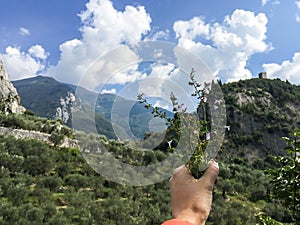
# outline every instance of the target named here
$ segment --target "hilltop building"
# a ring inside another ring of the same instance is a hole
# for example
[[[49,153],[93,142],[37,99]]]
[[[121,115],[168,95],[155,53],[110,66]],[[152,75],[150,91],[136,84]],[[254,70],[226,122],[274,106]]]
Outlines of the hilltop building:
[[[267,73],[265,72],[261,72],[258,74],[259,78],[263,79],[267,78]]]

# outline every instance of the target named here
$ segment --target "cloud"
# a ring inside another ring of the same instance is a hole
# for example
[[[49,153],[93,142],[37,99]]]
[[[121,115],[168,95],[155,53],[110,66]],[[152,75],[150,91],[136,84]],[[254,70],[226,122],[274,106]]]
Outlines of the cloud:
[[[278,0],[272,0],[272,5],[275,6],[280,5],[280,1]],[[269,0],[261,0],[261,5],[264,6],[269,2],[271,1]]]
[[[296,0],[295,3],[298,10],[300,10],[300,0]],[[296,21],[299,22],[300,22],[300,13],[297,13],[296,16]]]
[[[36,45],[32,46],[28,51],[30,55],[31,54],[34,57],[44,60],[46,60],[49,54],[50,53],[48,53],[44,50],[42,46],[38,45]]]
[[[241,79],[251,78],[252,74],[247,68],[247,63],[251,56],[257,53],[262,53],[271,49],[271,46],[265,42],[266,38],[267,24],[268,20],[264,13],[260,13],[256,15],[253,12],[237,9],[232,14],[225,17],[223,23],[210,23],[206,24],[203,18],[197,17],[187,21],[177,21],[172,25],[178,39],[179,46],[191,51],[200,57],[209,67],[213,74],[225,81],[235,81]]]
[[[72,83],[76,84],[93,64],[95,60],[123,44],[134,43],[142,40],[143,36],[147,34],[150,30],[151,19],[143,6],[134,7],[132,6],[126,6],[124,11],[117,11],[113,6],[112,2],[108,0],[90,0],[86,5],[86,10],[79,14],[82,24],[80,30],[82,37],[79,39],[70,40],[60,45],[60,50],[61,52],[60,59],[57,65],[51,66],[47,72],[50,75],[61,81]],[[119,59],[122,60],[128,56],[124,55]]]
[[[176,33],[176,37],[183,37],[191,40],[197,37],[202,35],[207,36],[209,33],[209,25],[204,22],[202,18],[198,17],[194,17],[194,18],[188,21],[179,21],[175,22],[173,28]]]
[[[144,41],[157,41],[162,40],[160,41],[168,40],[169,38],[170,32],[171,31],[167,29],[163,31],[162,30],[155,32],[152,33],[148,35],[144,38]]]
[[[291,61],[288,60],[284,61],[280,64],[273,63],[267,64],[263,64],[264,69],[267,73],[269,78],[279,78],[284,80],[286,79],[292,83],[299,84],[300,84],[300,52],[296,53],[295,52]]]
[[[170,64],[163,64],[155,62],[149,66],[150,70],[151,70],[149,75],[148,75],[146,79],[140,81],[139,84],[139,93],[143,93],[147,96],[155,97],[159,97],[160,96],[164,98],[169,98],[170,92],[171,92],[168,87],[171,84],[167,84],[170,82],[174,83],[171,81],[175,67],[174,65]]]
[[[23,36],[30,36],[30,32],[27,28],[21,27],[20,26],[19,33]]]
[[[268,0],[262,0],[261,2],[262,6],[264,6],[270,1]]]
[[[133,62],[139,62],[139,56],[126,45],[145,40],[169,39],[169,30],[159,31],[155,28],[151,28],[151,18],[143,6],[126,6],[123,11],[116,10],[110,0],[90,0],[86,5],[86,9],[79,14],[82,24],[80,28],[81,37],[64,42],[59,46],[60,56],[58,63],[47,68],[45,74],[52,76],[60,81],[69,83],[78,84],[86,73],[93,67],[93,75],[84,81],[87,87],[92,89],[98,87],[101,82],[108,82],[112,84],[125,84],[129,82],[134,82],[146,76],[137,66],[132,66]],[[203,17],[195,17],[189,20],[176,21],[173,26],[178,45],[192,52],[203,59],[216,77],[222,78],[223,82],[251,78],[251,73],[247,68],[247,61],[255,54],[265,52],[271,49],[270,45],[266,43],[267,17],[262,13],[256,14],[252,12],[243,10],[236,10],[230,15],[226,16],[222,23],[207,23]],[[17,48],[10,47],[5,54],[0,56],[6,60],[11,59],[17,64],[10,63],[11,67],[9,71],[13,77],[22,77],[26,74],[33,76],[45,70],[46,60],[49,54],[39,45],[33,45],[26,53]],[[152,70],[151,78],[156,74],[162,74],[170,76],[168,70],[172,71],[171,67],[155,65]],[[121,50],[122,54],[113,55],[103,61],[101,57],[113,51],[123,45]],[[188,72],[193,66],[194,61],[185,62],[182,56],[180,65],[190,65],[184,72]],[[173,70],[173,80],[180,83],[179,73]],[[165,53],[157,50],[154,55],[161,58]],[[22,69],[16,72],[15,65],[21,65]],[[160,85],[156,87],[163,87],[163,83],[156,79]],[[127,63],[129,68],[119,68]],[[25,34],[29,30],[24,27]],[[20,71],[28,71],[23,73]]]
[[[134,51],[127,46],[123,45],[118,48],[110,52],[104,56],[94,62],[91,66],[87,68],[83,68],[84,72],[87,71],[77,85],[93,90],[100,88],[106,84],[125,84],[129,82],[133,82],[140,78],[143,74],[137,70],[138,66],[137,62],[141,61],[140,60]]]
[[[123,69],[113,74],[112,75],[106,82],[106,84],[119,84],[123,85],[127,83],[132,83],[138,80],[138,79],[142,79],[146,77],[147,76],[146,74],[139,71],[138,68],[138,64],[132,64],[134,65],[130,65]],[[126,60],[125,58],[124,60]]]
[[[9,47],[6,48],[6,53],[4,54],[0,54],[0,56],[1,60],[2,60],[11,80],[16,80],[35,76],[45,69],[45,65],[44,62],[40,62],[39,57],[40,59],[41,55],[36,55],[34,54],[38,53],[37,49],[42,52],[42,47],[33,46],[26,52],[21,51],[19,48],[9,46]],[[46,55],[45,51],[44,53],[44,57]]]
[[[171,111],[172,109],[172,105],[170,103],[163,100],[157,100],[154,104],[154,105],[152,106],[157,107]]]
[[[114,87],[113,89],[107,90],[108,89],[103,89],[101,92],[101,94],[115,94],[116,93],[116,89]]]

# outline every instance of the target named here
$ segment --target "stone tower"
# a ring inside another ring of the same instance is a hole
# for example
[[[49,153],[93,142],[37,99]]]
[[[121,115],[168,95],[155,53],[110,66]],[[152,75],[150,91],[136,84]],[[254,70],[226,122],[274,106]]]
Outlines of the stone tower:
[[[11,113],[20,114],[24,113],[26,109],[22,106],[20,104],[20,98],[17,92],[17,91],[13,85],[10,81],[8,77],[8,75],[4,68],[3,63],[0,59],[0,112],[7,114]]]
[[[259,78],[261,78],[262,79],[267,78],[267,73],[265,72],[260,72],[259,74]]]

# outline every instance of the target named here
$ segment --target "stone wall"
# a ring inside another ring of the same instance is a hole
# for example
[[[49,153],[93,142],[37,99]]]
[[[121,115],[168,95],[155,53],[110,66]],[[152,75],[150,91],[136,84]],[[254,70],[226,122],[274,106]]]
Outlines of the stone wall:
[[[38,140],[39,141],[45,142],[51,145],[54,145],[49,140],[50,134],[42,133],[37,131],[33,131],[18,129],[9,128],[5,127],[0,127],[0,134],[3,135],[7,134],[8,135],[12,135],[17,139],[25,139],[25,138]],[[59,146],[62,147],[71,147],[75,148],[78,147],[77,141],[73,139],[67,138],[65,138],[64,142]]]

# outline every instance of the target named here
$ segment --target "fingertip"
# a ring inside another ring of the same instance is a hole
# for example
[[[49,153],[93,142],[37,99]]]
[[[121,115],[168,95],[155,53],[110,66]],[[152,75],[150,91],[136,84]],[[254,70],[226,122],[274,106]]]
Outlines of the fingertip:
[[[203,176],[204,178],[209,180],[209,181],[212,185],[216,183],[217,181],[217,177],[219,173],[219,166],[217,162],[213,160],[211,160],[208,164],[208,166]]]
[[[217,162],[214,160],[210,160],[208,164],[208,167],[206,168],[209,168],[219,171],[219,167],[218,162]]]
[[[181,166],[176,168],[175,170],[174,168],[173,175],[173,176],[177,174],[184,169],[185,165],[181,165]]]

